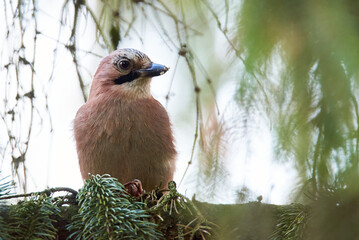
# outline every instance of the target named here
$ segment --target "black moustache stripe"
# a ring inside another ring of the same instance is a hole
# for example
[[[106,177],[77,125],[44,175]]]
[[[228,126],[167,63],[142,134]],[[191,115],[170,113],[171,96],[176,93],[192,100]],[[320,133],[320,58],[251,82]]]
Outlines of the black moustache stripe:
[[[119,77],[114,80],[115,84],[122,84],[127,82],[131,82],[139,77],[139,74],[137,72],[133,71],[132,70],[129,74],[122,76]]]

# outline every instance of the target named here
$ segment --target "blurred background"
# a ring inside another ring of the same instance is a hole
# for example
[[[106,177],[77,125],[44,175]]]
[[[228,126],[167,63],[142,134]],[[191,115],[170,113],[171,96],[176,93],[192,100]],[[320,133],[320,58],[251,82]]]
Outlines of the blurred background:
[[[171,67],[168,73],[152,81],[152,95],[165,106],[171,118],[178,152],[177,169],[174,180],[179,184],[179,191],[189,197],[195,194],[198,200],[220,203],[238,203],[254,201],[261,195],[264,202],[278,204],[316,200],[321,196],[335,195],[339,190],[341,198],[355,199],[358,194],[359,114],[358,104],[359,10],[358,2],[349,0],[333,2],[320,1],[279,0],[185,0],[181,1],[123,0],[86,1],[82,0],[47,1],[13,1],[5,0],[0,3],[0,159],[1,177],[10,176],[17,182],[17,192],[40,191],[48,187],[70,187],[78,190],[82,185],[72,129],[72,122],[78,109],[87,99],[93,75],[101,59],[117,48],[135,48],[147,54],[153,61]]]

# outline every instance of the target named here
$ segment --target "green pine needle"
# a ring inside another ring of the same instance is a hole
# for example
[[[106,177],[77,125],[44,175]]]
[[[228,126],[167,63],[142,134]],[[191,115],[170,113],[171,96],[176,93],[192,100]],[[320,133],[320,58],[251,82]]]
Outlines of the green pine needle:
[[[79,204],[79,209],[78,214],[73,217],[72,223],[68,226],[68,230],[73,231],[69,238],[77,240],[86,239],[161,239],[162,235],[157,229],[157,225],[149,221],[150,217],[144,208],[146,206],[140,202],[134,202],[131,196],[128,195],[126,190],[123,185],[113,178],[108,175],[92,175],[90,179],[86,180],[85,185],[80,191],[77,197]]]

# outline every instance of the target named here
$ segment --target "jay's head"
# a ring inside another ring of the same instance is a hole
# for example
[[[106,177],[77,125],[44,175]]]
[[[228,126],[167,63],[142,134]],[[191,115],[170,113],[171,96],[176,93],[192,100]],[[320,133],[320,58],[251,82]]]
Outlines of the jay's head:
[[[150,88],[150,82],[153,77],[161,75],[168,71],[168,68],[162,65],[151,62],[148,56],[138,50],[126,48],[124,49],[116,50],[102,60],[95,74],[90,93],[90,99],[98,95],[103,94],[114,97],[142,98],[151,97]]]

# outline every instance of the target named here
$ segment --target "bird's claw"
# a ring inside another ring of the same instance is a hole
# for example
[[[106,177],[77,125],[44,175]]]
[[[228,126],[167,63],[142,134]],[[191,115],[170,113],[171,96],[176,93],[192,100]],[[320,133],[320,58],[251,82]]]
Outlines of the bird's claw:
[[[139,196],[144,192],[143,190],[141,181],[137,179],[132,180],[134,181],[127,182],[124,186],[129,194],[134,197],[138,197]]]

